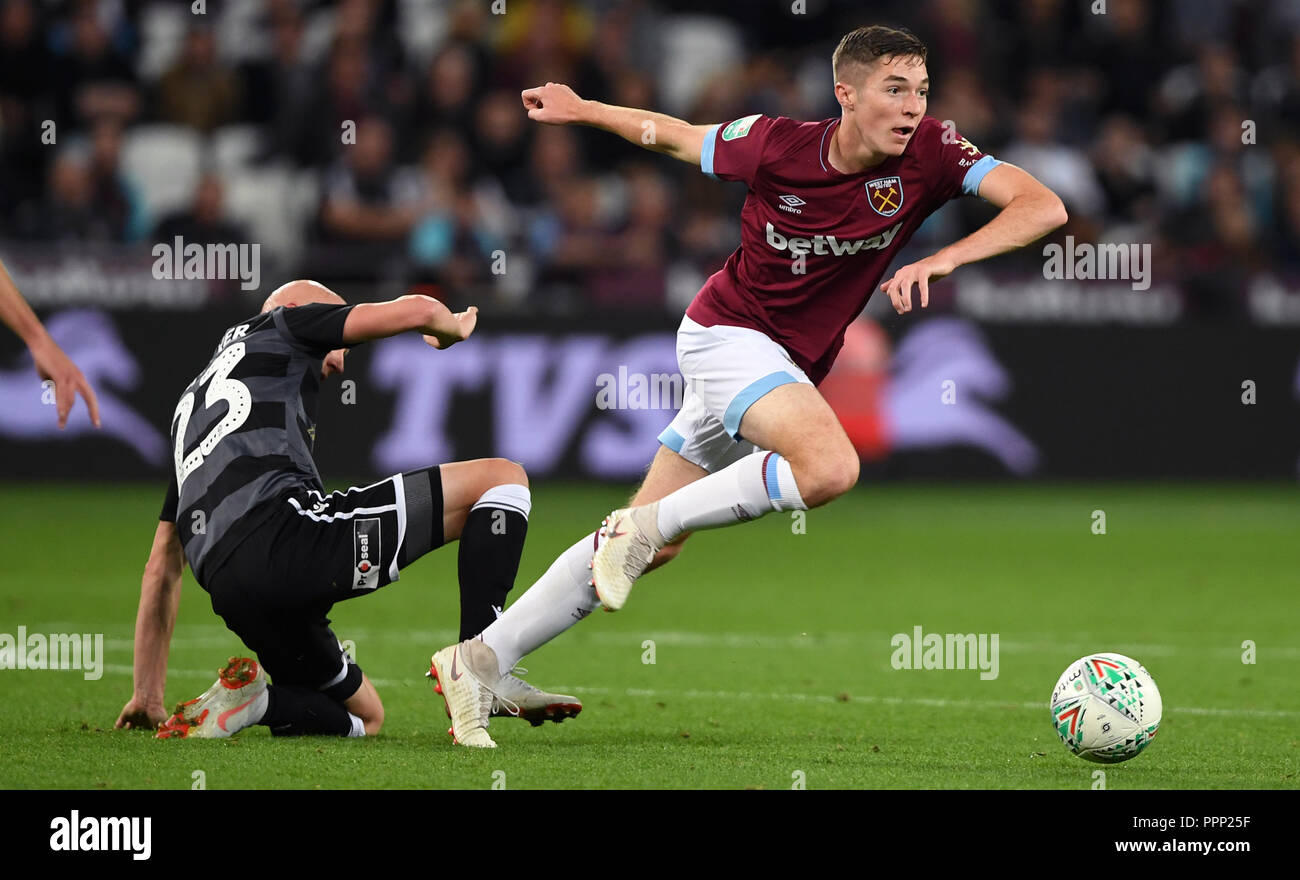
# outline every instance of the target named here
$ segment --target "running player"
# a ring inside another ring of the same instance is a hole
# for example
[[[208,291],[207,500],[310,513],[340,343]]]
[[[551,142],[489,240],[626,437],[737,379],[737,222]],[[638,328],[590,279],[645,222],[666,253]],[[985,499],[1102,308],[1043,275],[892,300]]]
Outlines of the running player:
[[[697,166],[713,177],[747,183],[740,246],[692,301],[678,331],[677,353],[687,389],[682,409],[659,437],[661,446],[629,507],[609,514],[602,529],[579,540],[479,638],[443,649],[433,657],[457,731],[487,724],[487,715],[474,709],[513,663],[602,605],[611,612],[622,607],[634,582],[642,573],[675,557],[691,531],[742,523],[775,510],[803,510],[825,504],[854,487],[860,464],[852,444],[816,386],[829,372],[847,329],[879,284],[899,314],[911,312],[915,287],[922,309],[929,304],[929,284],[963,265],[1025,246],[1067,221],[1062,200],[1027,173],[988,155],[926,112],[929,85],[924,44],[908,31],[875,26],[858,29],[844,36],[831,58],[840,117],[812,123],[755,114],[722,124],[694,125],[665,115],[580,99],[568,86],[553,83],[521,93],[530,118],[541,123],[590,125]],[[980,196],[1002,210],[984,227],[918,262],[903,266],[882,284],[887,267],[925,219],[949,200],[964,194]],[[443,669],[452,663],[470,671],[449,683]]]
[[[272,293],[259,315],[227,329],[207,366],[182,394],[171,425],[175,467],[142,583],[135,642],[135,693],[118,718],[117,727],[159,726],[159,737],[226,737],[254,723],[269,726],[274,735],[329,734],[359,736],[378,732],[385,714],[376,690],[331,632],[327,615],[335,602],[370,594],[399,577],[399,570],[446,542],[458,540],[462,640],[477,634],[499,614],[516,575],[527,529],[530,495],[523,467],[501,458],[459,462],[396,475],[372,485],[324,495],[312,454],[320,381],[343,370],[345,347],[410,331],[420,332],[431,346],[441,350],[470,336],[477,321],[476,308],[453,315],[440,301],[411,295],[387,303],[351,305],[315,281],[294,281]],[[210,689],[168,718],[162,707],[168,650],[178,605],[183,566],[187,560],[216,611],[259,660],[233,657]],[[577,715],[582,706],[574,697],[544,693],[511,674],[482,709],[541,723]],[[483,730],[460,736],[463,745],[492,746]]]

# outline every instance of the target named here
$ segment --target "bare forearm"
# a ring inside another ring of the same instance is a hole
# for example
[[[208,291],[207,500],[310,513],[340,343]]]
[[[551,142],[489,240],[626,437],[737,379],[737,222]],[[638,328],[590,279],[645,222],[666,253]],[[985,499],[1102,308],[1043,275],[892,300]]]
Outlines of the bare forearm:
[[[473,329],[477,310],[473,306],[465,312],[453,315],[446,306],[434,298],[422,295],[407,295],[386,303],[364,303],[353,307],[345,322],[343,337],[345,343],[349,345],[370,340],[384,338],[413,330],[425,335],[441,336],[447,346],[469,336]]]
[[[582,123],[613,133],[636,145],[682,160],[699,164],[699,145],[708,126],[698,126],[668,115],[646,110],[605,104],[597,101],[585,101]]]
[[[674,117],[646,110],[617,106],[580,98],[571,88],[561,83],[548,82],[543,86],[523,90],[521,97],[530,119],[546,124],[580,124],[598,128],[615,134],[632,143],[692,164],[699,164],[704,136],[711,126],[690,124]]]
[[[922,307],[928,307],[930,282],[943,278],[960,266],[1023,247],[1068,221],[1067,211],[1058,196],[1022,169],[1008,163],[1001,163],[987,173],[979,185],[978,195],[1000,208],[998,215],[975,232],[920,261],[902,267],[880,288],[888,294],[895,309],[900,315],[909,312],[912,306],[912,287],[918,287]]]
[[[421,330],[431,320],[437,304],[433,298],[422,295],[406,295],[388,302],[359,304],[353,308],[344,325],[344,343],[351,344],[384,338],[413,330]]]
[[[133,669],[135,696],[146,703],[161,704],[163,699],[169,650],[179,604],[181,577],[179,569],[173,572],[147,570],[142,583],[141,600],[138,611],[135,632]]]
[[[46,338],[46,331],[30,307],[21,295],[1,261],[0,264],[0,319],[16,333],[30,347]]]
[[[1049,193],[1019,196],[1011,201],[991,220],[978,230],[942,249],[933,256],[954,268],[1024,247],[1063,224],[1067,218],[1064,209],[1056,195]]]

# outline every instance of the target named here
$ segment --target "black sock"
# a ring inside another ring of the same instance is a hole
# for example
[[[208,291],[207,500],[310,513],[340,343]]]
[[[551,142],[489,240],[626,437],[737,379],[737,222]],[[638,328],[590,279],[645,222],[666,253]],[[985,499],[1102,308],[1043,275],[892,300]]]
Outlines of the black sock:
[[[331,735],[346,736],[352,731],[351,718],[346,708],[340,703],[318,691],[290,685],[269,685],[268,690],[269,698],[266,712],[260,724],[270,727],[273,736]]]
[[[479,634],[496,619],[504,607],[506,597],[514,583],[525,541],[528,523],[526,513],[513,506],[508,507],[477,505],[468,515],[459,541],[458,566],[460,589],[460,640],[471,638]]]

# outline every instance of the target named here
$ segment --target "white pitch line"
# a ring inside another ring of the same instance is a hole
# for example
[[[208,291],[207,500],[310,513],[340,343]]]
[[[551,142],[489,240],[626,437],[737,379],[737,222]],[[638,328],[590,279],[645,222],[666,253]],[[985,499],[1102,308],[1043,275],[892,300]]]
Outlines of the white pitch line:
[[[897,697],[852,695],[846,701],[827,694],[812,694],[792,692],[747,692],[691,690],[662,690],[638,688],[612,688],[556,685],[555,692],[653,699],[672,699],[677,698],[740,701],[762,700],[827,703],[843,702],[888,705],[915,705],[939,708],[1010,709],[1044,711],[1049,708],[1047,702],[979,700],[957,700],[938,698]],[[1166,707],[1170,713],[1228,717],[1239,716],[1277,718],[1300,717],[1300,710],[1229,709],[1196,707]],[[420,684],[417,676],[407,679],[399,680],[370,678],[375,687],[407,687]],[[194,670],[169,670],[167,674],[178,677],[208,679],[213,677],[213,672]],[[104,670],[106,674],[133,675],[132,667],[106,664]]]
[[[641,633],[583,631],[581,638],[603,646],[634,646],[639,653],[642,640],[651,639],[658,645],[699,648],[759,648],[773,650],[792,648],[817,649],[877,649],[891,653],[890,640],[893,634],[881,632],[837,632],[783,636],[749,633],[712,633],[649,630]],[[1089,652],[1082,645],[1089,643],[1107,643],[1106,650],[1118,649],[1131,655],[1172,657],[1191,652],[1200,656],[1239,657],[1242,649],[1236,644],[1208,648],[1205,644],[1189,645],[1118,643],[1108,638],[1089,638],[1084,633],[1071,641],[1072,648],[1045,635],[1036,637],[1036,641],[999,641],[999,650],[1011,653],[1054,653],[1073,657]],[[340,627],[337,631],[340,637],[358,642],[373,639],[389,643],[422,643],[439,648],[457,638],[453,630],[401,631],[384,632]],[[227,644],[235,639],[233,634],[221,628],[222,635],[201,635],[173,638],[173,644],[204,646]],[[1265,645],[1257,648],[1257,659],[1300,659],[1300,647]],[[105,650],[130,651],[134,642],[128,638],[105,638]]]
[[[214,679],[217,670],[170,669],[166,670],[169,677],[204,679]],[[411,686],[415,684],[418,675],[409,680],[401,680],[374,678],[370,678],[371,683],[378,687],[386,687],[393,688]],[[105,674],[111,675],[134,676],[134,671],[132,665],[104,664],[103,669]]]
[[[824,694],[740,692],[688,690],[682,691],[667,691],[633,688],[619,690],[607,688],[587,688],[579,686],[558,686],[555,691],[567,691],[577,694],[588,693],[650,698],[673,698],[735,700],[767,699],[781,701],[803,701],[827,703],[842,702],[858,702],[888,705],[919,705],[940,708],[965,707],[969,708],[1000,709],[1012,708],[1037,711],[1048,710],[1048,702],[1023,702],[984,700],[955,700],[939,698],[893,697],[851,695],[847,701]],[[1300,717],[1300,710],[1229,709],[1194,707],[1167,707],[1170,712],[1213,716]]]

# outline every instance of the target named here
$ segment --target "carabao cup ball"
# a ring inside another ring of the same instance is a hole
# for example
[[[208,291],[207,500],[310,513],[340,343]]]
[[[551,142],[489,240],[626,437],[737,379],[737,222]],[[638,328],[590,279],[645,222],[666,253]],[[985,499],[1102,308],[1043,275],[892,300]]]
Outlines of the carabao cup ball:
[[[1162,713],[1162,699],[1153,678],[1138,661],[1117,653],[1095,653],[1077,660],[1066,669],[1053,690],[1050,706],[1053,726],[1064,744],[1077,756],[1097,763],[1117,763],[1131,759],[1145,749],[1157,733]]]

